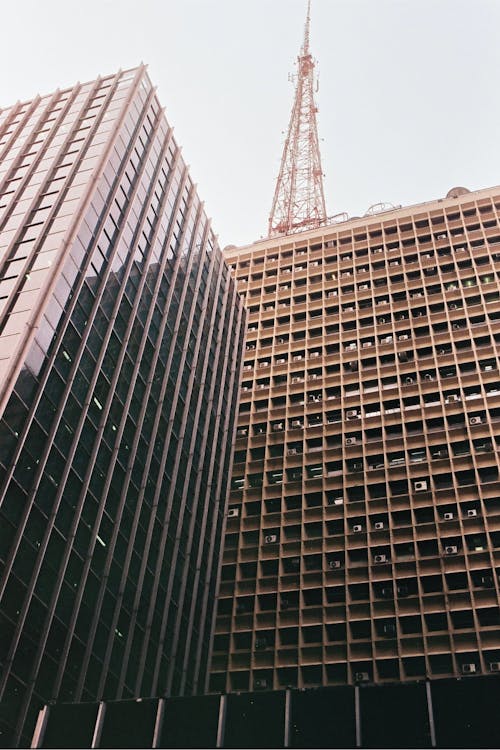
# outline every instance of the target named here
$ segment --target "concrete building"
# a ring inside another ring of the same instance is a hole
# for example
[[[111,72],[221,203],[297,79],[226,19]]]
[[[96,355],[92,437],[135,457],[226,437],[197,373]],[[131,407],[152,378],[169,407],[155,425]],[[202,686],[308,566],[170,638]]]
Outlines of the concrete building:
[[[500,486],[499,482],[500,386],[498,351],[500,340],[500,187],[471,192],[457,187],[441,199],[409,207],[380,206],[359,217],[298,234],[282,235],[225,251],[249,314],[232,480],[210,683],[211,690],[225,692],[370,683],[377,684],[494,673],[500,669]]]
[[[193,695],[206,690],[207,669],[238,388],[245,313],[210,226],[144,66],[0,110],[0,638],[3,666],[0,683],[2,745],[30,742],[39,707],[48,701],[82,701],[158,695]]]

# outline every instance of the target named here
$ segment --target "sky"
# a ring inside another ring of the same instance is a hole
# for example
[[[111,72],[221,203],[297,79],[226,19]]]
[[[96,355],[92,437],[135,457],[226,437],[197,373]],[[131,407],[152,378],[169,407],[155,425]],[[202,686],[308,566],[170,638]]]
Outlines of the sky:
[[[294,71],[303,36],[307,0],[31,0],[0,0],[2,19],[0,51],[0,107],[115,72],[145,62],[176,137],[221,244],[245,245],[265,236],[295,89],[288,77]],[[319,75],[318,122],[327,212],[330,216],[342,212],[358,217],[377,202],[407,205],[441,197],[458,184],[472,190],[500,184],[500,99],[499,95],[500,63],[500,0],[312,0],[310,45]]]

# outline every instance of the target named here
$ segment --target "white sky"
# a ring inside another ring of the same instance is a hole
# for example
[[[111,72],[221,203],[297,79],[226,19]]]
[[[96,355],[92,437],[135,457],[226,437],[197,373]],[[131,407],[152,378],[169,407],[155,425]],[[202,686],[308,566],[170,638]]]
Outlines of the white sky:
[[[307,0],[43,0],[0,0],[1,23],[0,48],[0,107],[107,73],[145,62],[188,163],[222,245],[249,243],[265,235],[294,89],[288,80],[302,41]],[[409,204],[444,196],[455,185],[476,189],[500,183],[500,86],[500,0],[312,0],[311,47],[320,75],[318,127],[321,145],[327,213],[362,215],[372,203]]]

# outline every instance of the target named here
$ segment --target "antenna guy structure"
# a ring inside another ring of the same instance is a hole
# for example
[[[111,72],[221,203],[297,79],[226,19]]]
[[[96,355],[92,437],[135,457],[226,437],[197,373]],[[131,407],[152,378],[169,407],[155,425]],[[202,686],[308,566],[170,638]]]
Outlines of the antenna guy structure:
[[[316,119],[317,109],[314,99],[314,71],[315,63],[309,50],[310,20],[310,0],[307,9],[303,46],[298,57],[298,73],[294,76],[296,84],[295,96],[270,215],[268,229],[268,236],[293,233],[317,227],[327,220],[323,186],[323,174],[321,164]]]

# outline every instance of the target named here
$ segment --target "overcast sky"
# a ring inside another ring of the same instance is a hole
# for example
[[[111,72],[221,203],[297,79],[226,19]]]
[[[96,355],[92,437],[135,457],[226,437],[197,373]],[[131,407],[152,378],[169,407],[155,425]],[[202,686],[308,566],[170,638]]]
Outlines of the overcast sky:
[[[251,243],[265,234],[294,92],[288,73],[293,72],[303,35],[307,0],[34,0],[2,0],[0,107],[44,93],[142,62],[149,63],[149,71],[183,151],[222,245]],[[409,204],[441,197],[456,184],[475,189],[500,184],[500,43],[500,0],[312,0],[311,47],[320,77],[318,122],[328,215],[343,212],[361,216],[373,203]]]

